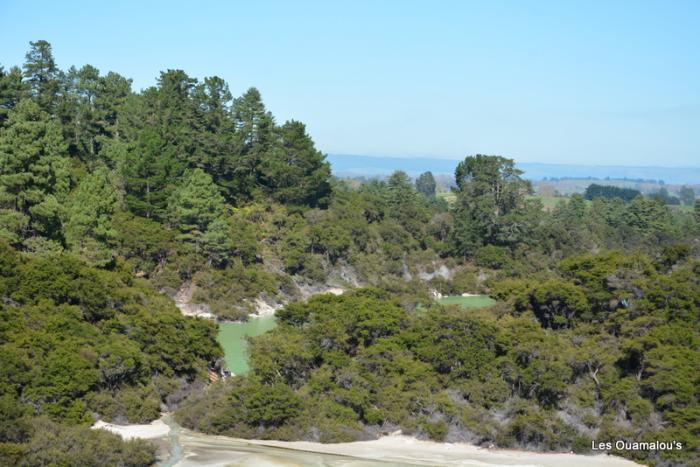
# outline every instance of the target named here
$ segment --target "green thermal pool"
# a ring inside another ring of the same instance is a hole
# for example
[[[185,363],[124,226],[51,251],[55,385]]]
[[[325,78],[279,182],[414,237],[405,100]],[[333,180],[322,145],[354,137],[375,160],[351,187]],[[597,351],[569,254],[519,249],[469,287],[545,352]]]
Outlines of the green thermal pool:
[[[481,308],[490,306],[497,302],[486,295],[478,295],[476,296],[469,296],[465,297],[461,296],[446,296],[437,300],[438,303],[442,305],[458,305],[462,308]]]
[[[224,357],[227,367],[233,374],[237,375],[246,373],[249,369],[248,362],[249,356],[247,350],[248,344],[246,338],[260,335],[272,329],[276,326],[276,320],[274,315],[265,315],[267,316],[252,317],[245,322],[223,322],[219,324],[219,329],[218,340],[224,350]]]

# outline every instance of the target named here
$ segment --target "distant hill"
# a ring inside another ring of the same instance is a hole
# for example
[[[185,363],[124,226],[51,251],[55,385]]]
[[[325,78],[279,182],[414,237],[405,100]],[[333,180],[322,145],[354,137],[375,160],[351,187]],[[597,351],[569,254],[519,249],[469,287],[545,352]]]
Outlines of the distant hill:
[[[661,180],[668,184],[700,184],[700,167],[641,167],[578,165],[532,163],[519,163],[518,167],[525,172],[525,178],[536,181],[546,178],[587,178],[602,179]],[[420,157],[416,158],[329,154],[328,159],[332,166],[333,174],[340,176],[376,176],[388,175],[395,170],[403,170],[412,176],[416,176],[425,171],[431,171],[435,174],[454,174],[454,170],[459,161],[447,159]]]
[[[340,176],[365,176],[388,175],[397,170],[403,170],[412,176],[416,176],[426,171],[431,171],[435,174],[449,174],[453,175],[455,168],[459,161],[455,160],[432,158],[414,158],[348,155],[328,154],[327,159],[331,163],[333,174]]]

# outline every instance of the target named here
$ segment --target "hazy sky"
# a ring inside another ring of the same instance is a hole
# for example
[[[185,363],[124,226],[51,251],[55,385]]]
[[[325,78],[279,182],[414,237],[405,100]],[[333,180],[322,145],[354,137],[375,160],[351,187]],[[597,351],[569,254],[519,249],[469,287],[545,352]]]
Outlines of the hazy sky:
[[[153,85],[160,70],[179,68],[198,78],[215,74],[227,80],[236,96],[252,85],[259,88],[269,109],[280,120],[295,118],[306,123],[319,148],[324,152],[378,155],[414,155],[459,158],[472,153],[502,154],[526,162],[684,166],[700,166],[700,1],[512,1],[385,1],[309,2],[297,1],[159,2],[147,0],[110,2],[30,1],[0,0],[0,65],[22,64],[29,40],[46,39],[52,43],[59,67],[89,63],[105,72],[113,70],[133,79],[136,90]]]

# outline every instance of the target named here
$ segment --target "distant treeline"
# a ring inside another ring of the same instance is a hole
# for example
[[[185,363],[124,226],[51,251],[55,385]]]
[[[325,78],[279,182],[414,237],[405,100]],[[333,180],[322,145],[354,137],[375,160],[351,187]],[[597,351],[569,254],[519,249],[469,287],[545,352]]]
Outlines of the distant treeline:
[[[638,196],[642,195],[640,191],[629,188],[623,188],[615,186],[592,184],[587,187],[584,195],[587,200],[592,200],[598,198],[603,198],[610,199],[619,198],[626,202],[630,202]],[[694,192],[691,188],[683,186],[680,191],[680,197],[670,195],[666,188],[662,188],[658,191],[651,194],[650,198],[658,200],[664,204],[671,205],[678,205],[683,204],[688,205],[692,205],[695,198]]]
[[[584,177],[546,177],[546,176],[542,178],[542,181],[549,181],[554,182],[558,181],[575,180],[593,180],[616,181],[620,181],[640,183],[646,183],[664,185],[666,184],[664,180],[649,179],[635,178],[621,177],[617,177],[613,178],[609,177],[602,178],[590,176]]]
[[[641,194],[639,190],[628,188],[622,188],[614,186],[594,184],[590,184],[587,188],[584,195],[587,200],[592,200],[596,198],[604,198],[608,199],[619,198],[628,203]]]

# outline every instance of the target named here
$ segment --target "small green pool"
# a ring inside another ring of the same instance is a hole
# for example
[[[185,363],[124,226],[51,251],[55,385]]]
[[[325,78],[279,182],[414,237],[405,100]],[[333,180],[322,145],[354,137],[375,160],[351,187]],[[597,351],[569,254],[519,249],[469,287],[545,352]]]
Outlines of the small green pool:
[[[276,319],[274,315],[267,315],[259,317],[252,317],[245,322],[223,322],[219,324],[218,340],[224,351],[224,358],[227,368],[235,375],[245,374],[249,369],[249,356],[247,351],[248,345],[246,338],[260,335],[272,329],[276,326]]]
[[[466,309],[481,308],[493,305],[496,301],[485,295],[478,295],[476,296],[469,296],[465,297],[461,296],[446,296],[437,300],[438,303],[442,305],[458,305],[462,308]]]

